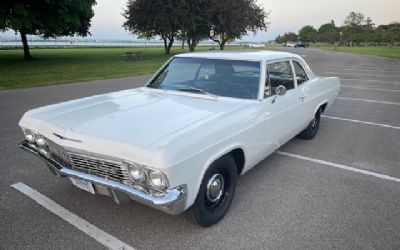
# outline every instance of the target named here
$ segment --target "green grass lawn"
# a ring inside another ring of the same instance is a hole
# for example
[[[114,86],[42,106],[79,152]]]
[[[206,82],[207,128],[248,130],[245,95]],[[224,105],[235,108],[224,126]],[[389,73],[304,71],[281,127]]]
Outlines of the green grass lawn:
[[[67,48],[63,49],[59,49],[31,49],[31,54],[36,59],[28,61],[24,61],[22,49],[16,50],[0,50],[0,89],[10,89],[55,84],[85,81],[99,79],[107,79],[147,74],[153,74],[171,55],[165,55],[163,48]],[[131,61],[126,61],[123,55],[130,51],[139,51],[145,53],[145,60]],[[188,52],[177,47],[172,49],[172,54]],[[198,47],[195,51],[206,51],[210,47]],[[227,49],[243,49],[243,47],[235,46],[227,46]]]
[[[164,55],[162,48],[148,48],[144,51],[144,48],[68,48],[66,49],[31,49],[31,53],[35,59],[27,61],[23,59],[22,50],[6,50],[0,51],[0,88],[5,89],[64,83],[84,81],[98,79],[103,79],[138,75],[151,73],[166,61],[169,56]],[[128,51],[141,51],[146,52],[146,60],[136,61],[126,61],[122,56]]]
[[[347,52],[364,54],[382,56],[391,58],[400,59],[400,47],[339,47],[338,46],[337,51]],[[315,47],[321,49],[334,51],[335,50],[333,46],[323,46],[319,47]]]

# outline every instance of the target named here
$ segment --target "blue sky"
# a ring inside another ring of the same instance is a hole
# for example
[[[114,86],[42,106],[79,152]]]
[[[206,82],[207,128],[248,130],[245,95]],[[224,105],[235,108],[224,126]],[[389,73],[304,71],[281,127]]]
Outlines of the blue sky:
[[[341,25],[350,11],[357,11],[362,13],[367,17],[371,17],[375,25],[386,24],[393,21],[400,21],[400,0],[257,0],[267,10],[272,11],[269,20],[271,23],[267,32],[259,32],[255,35],[249,35],[242,40],[253,41],[264,41],[274,39],[277,35],[287,31],[297,32],[302,25],[309,24],[317,28],[324,23],[334,20],[337,25]],[[127,0],[97,0],[97,4],[94,8],[95,15],[92,20],[92,25],[90,30],[93,39],[129,39],[133,37],[121,27],[124,19],[121,15],[122,11],[126,4]],[[14,32],[7,32],[6,36],[13,36]]]

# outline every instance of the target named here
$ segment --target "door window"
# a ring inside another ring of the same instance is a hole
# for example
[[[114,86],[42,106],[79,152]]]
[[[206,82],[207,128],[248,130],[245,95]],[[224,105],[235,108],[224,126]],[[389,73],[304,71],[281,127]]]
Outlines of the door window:
[[[275,88],[279,86],[279,85],[283,85],[287,90],[293,89],[294,87],[294,82],[292,70],[291,66],[289,62],[290,61],[285,61],[281,62],[273,63],[267,65],[268,69],[268,77],[269,83],[271,87],[271,94],[274,95],[275,93]]]
[[[307,74],[306,74],[304,69],[303,68],[300,64],[300,63],[296,61],[292,61],[293,63],[294,68],[297,81],[297,85],[301,85],[303,83],[308,80]]]

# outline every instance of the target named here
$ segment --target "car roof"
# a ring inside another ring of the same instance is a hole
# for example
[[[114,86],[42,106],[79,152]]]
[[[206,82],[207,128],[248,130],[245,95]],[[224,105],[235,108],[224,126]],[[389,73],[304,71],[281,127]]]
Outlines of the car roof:
[[[198,58],[221,59],[245,60],[266,60],[268,61],[288,58],[296,58],[301,60],[301,57],[295,54],[286,52],[272,51],[263,51],[228,51],[206,52],[197,52],[187,53],[175,55],[175,57],[185,58]]]

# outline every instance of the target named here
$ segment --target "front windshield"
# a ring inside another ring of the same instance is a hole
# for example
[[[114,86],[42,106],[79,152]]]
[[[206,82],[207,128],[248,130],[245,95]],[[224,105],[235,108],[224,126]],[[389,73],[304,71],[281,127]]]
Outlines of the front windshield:
[[[171,60],[167,66],[162,69],[159,73],[150,83],[147,87],[170,90],[185,91],[194,93],[246,99],[257,99],[259,87],[260,69],[260,62],[222,59],[190,58],[182,58],[176,57]]]

